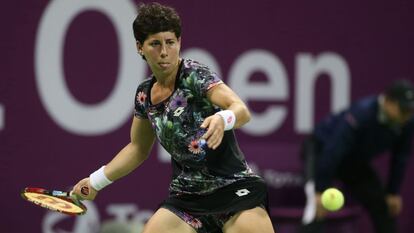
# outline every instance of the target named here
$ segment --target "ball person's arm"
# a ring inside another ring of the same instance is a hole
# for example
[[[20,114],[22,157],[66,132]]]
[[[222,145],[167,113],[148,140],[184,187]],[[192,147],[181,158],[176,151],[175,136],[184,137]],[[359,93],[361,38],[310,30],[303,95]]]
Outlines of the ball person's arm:
[[[207,96],[210,101],[215,105],[219,107],[224,110],[231,110],[235,114],[236,120],[234,128],[238,128],[242,126],[248,122],[251,118],[250,113],[246,105],[234,91],[229,88],[226,84],[222,83],[212,88],[207,92]],[[222,140],[224,133],[224,123],[222,117],[219,115],[213,115],[206,118],[201,126],[203,128],[209,128],[204,136],[207,141],[208,148],[216,149],[220,144]]]

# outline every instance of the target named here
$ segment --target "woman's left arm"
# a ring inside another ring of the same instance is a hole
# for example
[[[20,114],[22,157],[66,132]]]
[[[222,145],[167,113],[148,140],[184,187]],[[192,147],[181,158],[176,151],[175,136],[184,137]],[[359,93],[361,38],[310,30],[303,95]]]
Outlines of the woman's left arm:
[[[228,110],[232,112],[226,112],[224,115],[232,117],[231,114],[234,114],[234,124],[232,128],[238,128],[242,126],[247,123],[250,119],[250,113],[246,105],[234,91],[229,88],[226,84],[222,83],[212,88],[207,92],[207,96],[210,101],[215,105],[219,107],[224,110]],[[207,142],[208,148],[216,149],[221,143],[226,125],[225,120],[222,114],[215,114],[206,118],[202,124],[200,128],[206,128],[207,130],[203,137]]]
[[[249,111],[246,105],[234,91],[225,84],[223,83],[214,87],[207,92],[207,96],[210,101],[224,110],[231,110],[235,114],[236,120],[234,128],[238,128],[244,125],[250,120],[251,116]]]

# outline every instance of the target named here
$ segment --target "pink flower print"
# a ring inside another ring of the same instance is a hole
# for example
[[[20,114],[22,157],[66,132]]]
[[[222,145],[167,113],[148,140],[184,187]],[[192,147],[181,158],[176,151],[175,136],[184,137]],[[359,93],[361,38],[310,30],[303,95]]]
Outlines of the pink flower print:
[[[181,212],[183,219],[186,223],[197,229],[198,229],[202,227],[202,223],[198,218],[192,217],[194,216],[187,214],[189,213]]]
[[[147,95],[145,93],[141,91],[142,92],[139,92],[136,98],[139,103],[139,104],[143,105],[144,104],[147,97]]]
[[[198,229],[202,227],[202,223],[199,219],[195,218],[190,222],[189,222],[191,226],[192,226],[196,229]]]
[[[189,151],[193,153],[194,154],[200,154],[202,150],[201,146],[199,144],[198,140],[193,140],[188,146]]]

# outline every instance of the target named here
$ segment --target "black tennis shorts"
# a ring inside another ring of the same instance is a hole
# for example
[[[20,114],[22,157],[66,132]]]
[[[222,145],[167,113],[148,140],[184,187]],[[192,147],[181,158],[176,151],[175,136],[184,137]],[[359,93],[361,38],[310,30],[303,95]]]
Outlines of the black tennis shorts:
[[[234,215],[241,211],[251,209],[257,207],[261,207],[268,211],[267,191],[267,187],[263,179],[256,177],[251,177],[233,183],[227,186],[221,188],[211,194],[203,195],[190,195],[186,194],[180,195],[171,195],[159,206],[162,208],[166,208],[175,214],[192,227],[199,233],[221,233],[221,230],[225,223]]]
[[[261,205],[267,209],[267,187],[263,179],[259,177],[250,177],[235,182],[219,189],[212,193],[205,195],[191,195],[187,194],[175,195],[171,195],[161,204],[164,205],[171,206],[177,209],[181,209],[188,213],[197,215],[210,214],[216,214],[232,212],[238,212],[242,210],[250,209]]]

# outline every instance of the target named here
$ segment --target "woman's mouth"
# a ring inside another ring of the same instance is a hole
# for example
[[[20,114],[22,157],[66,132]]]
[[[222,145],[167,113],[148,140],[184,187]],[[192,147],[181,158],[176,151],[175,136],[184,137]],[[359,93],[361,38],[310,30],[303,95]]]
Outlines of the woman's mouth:
[[[170,63],[165,62],[162,62],[158,63],[160,67],[164,68],[168,68],[170,64]]]

